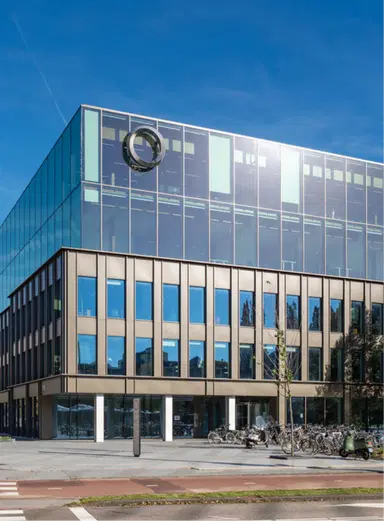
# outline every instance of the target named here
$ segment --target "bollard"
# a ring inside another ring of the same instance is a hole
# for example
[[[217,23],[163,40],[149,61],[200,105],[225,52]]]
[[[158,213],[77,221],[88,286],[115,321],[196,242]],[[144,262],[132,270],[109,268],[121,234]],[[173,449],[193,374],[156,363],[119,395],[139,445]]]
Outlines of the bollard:
[[[133,401],[133,454],[135,457],[139,457],[141,453],[141,425],[140,408],[141,410],[140,403],[140,398],[134,398]]]

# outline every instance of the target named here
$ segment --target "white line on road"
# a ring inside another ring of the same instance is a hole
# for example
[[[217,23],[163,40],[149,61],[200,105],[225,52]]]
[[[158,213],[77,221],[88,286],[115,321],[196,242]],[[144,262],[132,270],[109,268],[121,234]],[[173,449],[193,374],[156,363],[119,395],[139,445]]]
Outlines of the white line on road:
[[[17,491],[17,486],[0,486],[0,491],[4,490],[5,491]]]
[[[0,497],[3,496],[17,496],[20,494],[17,492],[0,492]]]
[[[85,508],[81,507],[69,507],[70,511],[81,521],[97,521]]]
[[[379,508],[384,509],[384,503],[355,503],[353,504],[340,504],[336,506],[340,506],[353,507],[368,508]]]
[[[208,517],[213,519],[224,520],[230,520],[237,521],[239,519],[237,518],[226,517],[220,516],[215,516],[209,515]]]
[[[7,516],[5,517],[0,517],[0,520],[3,521],[26,521],[26,520],[25,516]]]
[[[12,514],[16,515],[19,514],[23,514],[23,510],[0,510],[0,516],[4,515],[8,515]]]
[[[16,486],[17,484],[18,483],[11,481],[13,482],[9,481],[7,482],[0,482],[0,486]]]

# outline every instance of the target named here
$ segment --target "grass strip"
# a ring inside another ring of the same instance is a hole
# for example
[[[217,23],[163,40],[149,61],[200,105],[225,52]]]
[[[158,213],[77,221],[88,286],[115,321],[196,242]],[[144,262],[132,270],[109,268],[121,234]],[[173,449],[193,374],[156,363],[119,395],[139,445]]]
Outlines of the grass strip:
[[[133,503],[142,504],[149,503],[183,502],[188,503],[189,501],[198,502],[217,502],[231,500],[245,500],[249,501],[266,499],[295,498],[316,498],[346,496],[354,496],[379,495],[383,495],[383,488],[370,488],[357,487],[353,488],[337,488],[274,490],[229,491],[221,492],[191,493],[137,494],[125,495],[85,497],[71,504],[70,506],[101,503]]]

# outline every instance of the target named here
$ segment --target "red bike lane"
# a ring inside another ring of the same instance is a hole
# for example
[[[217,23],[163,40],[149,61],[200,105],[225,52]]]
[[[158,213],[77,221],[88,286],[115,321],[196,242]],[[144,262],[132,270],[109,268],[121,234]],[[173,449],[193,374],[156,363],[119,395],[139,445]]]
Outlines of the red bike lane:
[[[366,487],[383,488],[383,475],[377,472],[367,473],[334,473],[328,473],[257,476],[248,475],[213,475],[182,477],[103,479],[38,481],[17,481],[19,497],[44,497],[67,498],[80,498],[92,496],[109,496],[139,494],[152,494],[202,492],[249,491],[258,490],[284,490],[305,489]]]

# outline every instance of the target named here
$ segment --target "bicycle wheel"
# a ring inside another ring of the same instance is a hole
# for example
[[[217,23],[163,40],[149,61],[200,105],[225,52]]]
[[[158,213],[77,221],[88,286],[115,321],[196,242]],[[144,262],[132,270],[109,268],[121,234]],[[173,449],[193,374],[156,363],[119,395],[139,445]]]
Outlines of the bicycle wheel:
[[[315,449],[314,445],[313,444],[310,439],[306,439],[302,441],[301,445],[301,449],[304,453],[309,454],[313,454]]]
[[[221,442],[221,438],[220,437],[217,433],[212,431],[208,435],[208,443],[212,444],[212,443],[216,444]]]
[[[325,455],[329,456],[333,455],[334,451],[334,447],[333,443],[329,440],[324,440],[323,445],[323,451]]]
[[[235,434],[232,432],[228,432],[225,437],[225,441],[228,443],[232,444],[235,443]]]
[[[290,455],[291,453],[292,448],[292,444],[290,439],[286,438],[287,439],[284,439],[281,445],[281,449],[282,449],[284,453]]]

